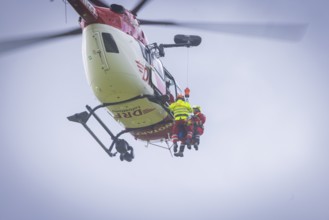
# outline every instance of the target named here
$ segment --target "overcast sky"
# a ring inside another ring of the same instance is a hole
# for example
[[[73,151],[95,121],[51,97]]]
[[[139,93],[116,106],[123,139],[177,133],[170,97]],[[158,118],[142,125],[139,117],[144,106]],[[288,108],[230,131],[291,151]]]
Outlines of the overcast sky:
[[[208,118],[199,151],[186,151],[184,158],[173,158],[167,150],[150,146],[146,148],[145,143],[136,141],[129,135],[124,136],[135,149],[136,159],[131,163],[121,162],[118,157],[110,158],[80,125],[68,121],[65,117],[84,110],[86,104],[93,106],[99,105],[88,85],[84,74],[81,51],[81,36],[72,37],[30,47],[0,56],[0,135],[0,219],[64,219],[139,219],[143,220],[164,219],[230,219],[235,220],[258,219],[288,220],[293,219],[320,220],[328,219],[329,189],[328,135],[329,31],[329,3],[325,0],[225,0],[181,1],[173,0],[161,1],[153,0],[139,12],[139,17],[144,19],[189,21],[288,22],[307,23],[309,28],[300,42],[275,41],[188,29],[162,27],[145,27],[144,31],[150,43],[172,43],[174,34],[199,34],[203,40],[200,47],[167,49],[163,62],[182,87],[189,86],[191,90],[191,103],[200,105]],[[63,1],[32,0],[28,1],[3,1],[0,17],[0,39],[4,39],[38,33],[67,30],[78,26],[78,17],[68,4],[66,13]],[[108,118],[107,124],[118,132],[122,129],[102,111],[101,116]],[[91,123],[104,141],[111,144],[97,124]],[[137,1],[116,1],[129,9],[134,7]]]

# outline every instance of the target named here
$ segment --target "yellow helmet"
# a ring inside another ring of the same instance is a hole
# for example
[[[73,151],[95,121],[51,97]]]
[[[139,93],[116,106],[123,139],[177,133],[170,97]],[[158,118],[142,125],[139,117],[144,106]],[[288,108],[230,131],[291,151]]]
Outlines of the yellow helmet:
[[[197,111],[201,112],[201,107],[197,105],[194,105],[193,108],[193,110],[197,110]]]

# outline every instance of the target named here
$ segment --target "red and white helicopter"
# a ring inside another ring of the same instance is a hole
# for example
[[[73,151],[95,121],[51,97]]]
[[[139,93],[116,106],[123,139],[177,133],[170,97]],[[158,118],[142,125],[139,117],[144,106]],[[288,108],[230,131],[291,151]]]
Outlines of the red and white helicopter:
[[[119,138],[122,134],[131,133],[136,139],[157,145],[157,141],[164,141],[170,151],[170,135],[173,122],[173,116],[167,108],[171,102],[175,100],[176,96],[184,92],[178,85],[175,79],[163,65],[159,58],[164,56],[164,48],[175,47],[185,47],[198,46],[201,42],[201,38],[197,36],[175,35],[174,44],[159,44],[155,43],[149,44],[140,25],[157,25],[178,26],[203,29],[207,30],[282,39],[296,40],[302,36],[306,26],[302,24],[255,24],[245,23],[239,24],[235,23],[181,23],[170,21],[156,21],[137,19],[137,12],[149,1],[141,0],[133,10],[127,10],[123,6],[115,4],[109,5],[99,0],[66,0],[79,15],[80,27],[68,32],[37,36],[22,39],[10,40],[0,42],[0,53],[45,41],[73,35],[82,34],[82,52],[85,71],[88,82],[93,92],[101,104],[93,108],[86,106],[87,110],[68,117],[70,121],[81,123],[106,152],[111,157],[120,152],[120,160],[130,161],[134,158],[133,149],[125,140]],[[111,116],[126,129],[115,135],[103,122],[97,115],[96,111],[101,108],[107,108]],[[88,126],[87,123],[90,117],[94,117],[111,137],[112,143],[109,147],[105,146]]]

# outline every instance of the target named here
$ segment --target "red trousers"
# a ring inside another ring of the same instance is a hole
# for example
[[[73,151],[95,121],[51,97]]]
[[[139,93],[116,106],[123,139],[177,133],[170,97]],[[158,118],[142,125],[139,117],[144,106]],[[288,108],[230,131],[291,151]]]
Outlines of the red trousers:
[[[196,127],[195,129],[195,133],[199,135],[202,135],[204,131],[204,129],[200,127]]]
[[[172,139],[173,143],[177,143],[178,139],[178,135],[180,131],[180,128],[183,127],[185,129],[186,133],[186,140],[192,141],[191,140],[193,134],[192,127],[193,126],[190,126],[186,125],[186,120],[180,119],[182,120],[175,120],[172,130]],[[183,139],[185,140],[185,136]]]

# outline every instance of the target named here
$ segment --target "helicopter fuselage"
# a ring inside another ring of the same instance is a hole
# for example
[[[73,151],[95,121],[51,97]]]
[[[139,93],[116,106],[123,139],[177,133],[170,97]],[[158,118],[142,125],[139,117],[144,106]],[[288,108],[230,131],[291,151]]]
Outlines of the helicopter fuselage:
[[[166,93],[166,87],[165,80],[151,64],[146,61],[143,52],[144,48],[143,44],[130,35],[125,33],[118,29],[105,24],[99,24],[95,23],[84,27],[82,36],[83,40],[82,53],[87,80],[95,95],[101,103],[118,103],[107,107],[114,119],[122,124],[126,128],[137,129],[131,133],[137,138],[144,140],[154,140],[164,138],[168,138],[172,124],[170,116],[163,106],[155,102],[149,100],[147,96],[154,96],[155,92],[151,85],[155,86],[164,96]],[[127,101],[135,97],[139,97],[132,101]]]

